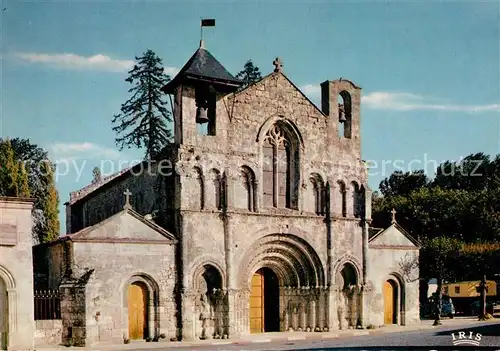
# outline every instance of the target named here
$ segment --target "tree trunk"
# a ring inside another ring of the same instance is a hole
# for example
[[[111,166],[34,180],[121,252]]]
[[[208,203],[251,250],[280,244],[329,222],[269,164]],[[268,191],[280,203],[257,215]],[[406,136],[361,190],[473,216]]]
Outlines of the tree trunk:
[[[480,294],[480,310],[479,319],[480,321],[485,320],[487,319],[486,312],[486,299],[487,293],[486,289],[487,285],[486,280],[486,275],[483,275],[482,279],[479,286]]]
[[[442,278],[437,278],[436,300],[435,313],[435,319],[433,325],[442,325],[441,321],[442,301]]]

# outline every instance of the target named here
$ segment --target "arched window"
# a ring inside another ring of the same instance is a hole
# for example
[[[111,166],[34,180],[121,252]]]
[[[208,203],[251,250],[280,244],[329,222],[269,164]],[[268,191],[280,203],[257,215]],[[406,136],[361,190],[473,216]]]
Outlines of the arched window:
[[[298,161],[298,141],[291,138],[292,134],[286,125],[277,123],[268,132],[264,140],[263,151],[263,203],[265,207],[276,207],[297,209],[298,205],[299,162]]]
[[[314,199],[315,203],[315,212],[317,215],[321,215],[325,214],[326,196],[326,191],[322,177],[318,174],[312,174],[310,179],[313,186]]]
[[[253,171],[249,167],[243,166],[241,170],[241,179],[243,183],[243,187],[245,188],[246,192],[246,203],[248,211],[256,211],[255,196],[255,177]]]
[[[194,175],[197,183],[196,194],[196,198],[197,208],[203,210],[205,205],[204,190],[204,181],[203,174],[201,169],[195,166],[194,171]]]
[[[352,130],[352,111],[351,96],[348,92],[344,90],[339,93],[338,98],[338,117],[339,115],[338,124],[338,133],[339,137],[342,137],[350,139]]]
[[[341,212],[343,217],[346,217],[347,215],[346,193],[346,187],[344,182],[343,181],[339,181],[338,183],[339,195],[341,207]]]
[[[360,189],[357,183],[352,181],[351,186],[352,195],[353,215],[354,217],[359,218],[361,217],[361,202]]]
[[[218,170],[214,169],[212,169],[212,175],[214,190],[215,207],[219,210],[222,210],[223,204],[223,198],[224,194],[223,187],[223,178]]]

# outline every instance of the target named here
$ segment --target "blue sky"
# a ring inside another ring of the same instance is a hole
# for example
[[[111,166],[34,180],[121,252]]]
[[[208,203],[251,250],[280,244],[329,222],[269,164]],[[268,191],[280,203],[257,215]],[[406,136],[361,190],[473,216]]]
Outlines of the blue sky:
[[[423,168],[432,173],[435,162],[463,157],[471,153],[484,152],[493,155],[500,152],[500,2],[409,2],[268,1],[264,2],[198,1],[186,2],[164,1],[93,1],[23,2],[2,0],[1,23],[1,137],[24,137],[45,148],[59,167],[57,184],[62,205],[69,197],[69,193],[88,184],[92,177],[92,167],[100,165],[105,175],[128,165],[142,156],[142,151],[132,150],[116,151],[111,124],[112,117],[128,97],[128,84],[124,81],[135,57],[150,48],[163,59],[167,73],[174,74],[199,46],[200,18],[216,18],[216,27],[206,29],[204,36],[207,48],[235,75],[250,57],[265,75],[273,69],[272,62],[277,55],[282,58],[286,75],[314,101],[319,102],[319,82],[342,77],[352,80],[363,88],[362,124],[362,158],[374,162],[369,184],[376,189],[381,179],[390,175],[396,165],[404,170]]]

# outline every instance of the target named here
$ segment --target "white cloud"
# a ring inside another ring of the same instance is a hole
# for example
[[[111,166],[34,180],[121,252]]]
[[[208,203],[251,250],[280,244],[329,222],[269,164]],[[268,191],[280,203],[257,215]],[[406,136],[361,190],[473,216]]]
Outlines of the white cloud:
[[[419,110],[455,111],[460,112],[490,112],[488,111],[500,112],[500,104],[472,105],[447,104],[439,103],[434,103],[421,96],[409,93],[395,92],[372,92],[362,97],[362,105],[372,109],[404,111]]]
[[[123,60],[113,59],[107,55],[98,54],[86,57],[70,53],[55,54],[35,53],[17,53],[16,56],[22,60],[32,63],[38,63],[50,65],[68,69],[93,69],[117,72],[129,71],[133,67],[135,62],[132,60]]]
[[[53,156],[55,162],[69,162],[78,160],[99,158],[104,159],[116,160],[120,158],[120,154],[117,150],[89,142],[84,142],[82,143],[55,143],[51,145],[51,153]]]
[[[15,56],[20,59],[26,62],[44,64],[56,67],[68,69],[89,69],[114,72],[126,72],[133,68],[135,64],[135,60],[126,60],[114,59],[108,56],[102,54],[98,54],[86,57],[70,53],[55,54],[37,53],[16,53]],[[180,70],[176,67],[165,67],[164,72],[169,75],[172,76],[176,75]]]
[[[372,109],[383,110],[408,111],[415,110],[427,110],[446,111],[467,112],[471,113],[484,112],[500,112],[500,103],[495,104],[475,105],[464,105],[439,103],[419,95],[403,92],[389,92],[375,91],[362,96],[362,106]],[[321,96],[321,85],[307,84],[299,87],[312,101],[319,101]]]
[[[312,99],[316,99],[320,97],[321,93],[321,89],[320,85],[308,84],[305,85],[300,87],[300,90],[306,95]]]
[[[179,73],[180,70],[176,67],[164,67],[164,73],[168,75],[172,78]]]

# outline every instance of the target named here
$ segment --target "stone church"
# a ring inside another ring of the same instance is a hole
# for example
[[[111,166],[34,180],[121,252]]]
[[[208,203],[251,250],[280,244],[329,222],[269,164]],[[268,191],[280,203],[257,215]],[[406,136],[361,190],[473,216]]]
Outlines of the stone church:
[[[418,280],[412,279],[404,264],[408,257],[418,258],[419,243],[398,225],[393,214],[393,224],[387,229],[371,229],[371,192],[368,187],[366,166],[361,158],[360,111],[361,88],[347,79],[329,80],[321,84],[321,109],[312,103],[285,74],[280,59],[274,60],[274,71],[246,88],[201,44],[177,75],[163,89],[173,103],[174,139],[155,160],[149,160],[71,194],[66,207],[67,235],[38,249],[38,260],[49,263],[36,268],[48,288],[60,287],[80,293],[80,299],[69,298],[63,338],[75,337],[77,331],[87,344],[106,340],[159,338],[190,340],[204,338],[232,338],[251,333],[286,331],[320,332],[374,325],[419,323]],[[80,301],[79,320],[70,316],[76,300]]]

